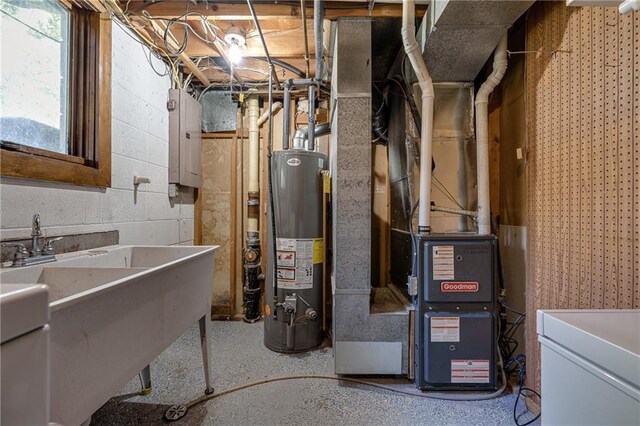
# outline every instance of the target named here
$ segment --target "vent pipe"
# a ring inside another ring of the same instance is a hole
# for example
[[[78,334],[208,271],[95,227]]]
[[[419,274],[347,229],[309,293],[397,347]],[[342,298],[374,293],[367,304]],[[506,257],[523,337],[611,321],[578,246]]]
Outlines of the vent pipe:
[[[419,217],[418,229],[419,233],[431,233],[431,228],[431,184],[432,172],[431,168],[433,133],[434,92],[432,80],[425,63],[415,36],[416,31],[415,24],[415,0],[403,0],[402,19],[402,38],[405,51],[410,61],[417,78],[422,94],[421,141],[420,160]]]
[[[479,89],[475,100],[476,114],[477,168],[478,208],[478,234],[485,235],[491,234],[490,201],[489,151],[488,118],[488,107],[489,97],[495,88],[501,81],[507,69],[507,45],[508,37],[506,32],[499,42],[494,52],[493,71]]]
[[[245,246],[243,253],[244,283],[243,296],[245,308],[245,321],[251,323],[260,320],[260,299],[261,295],[260,280],[260,272],[261,256],[259,232],[259,209],[260,199],[259,176],[259,100],[257,94],[249,94],[247,101],[247,106],[249,122],[249,160],[248,171],[249,179],[247,203],[247,230]]]

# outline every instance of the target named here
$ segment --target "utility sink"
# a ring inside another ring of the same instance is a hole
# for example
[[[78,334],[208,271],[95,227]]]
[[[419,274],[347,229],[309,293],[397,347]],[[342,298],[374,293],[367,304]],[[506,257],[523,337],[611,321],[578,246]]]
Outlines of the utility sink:
[[[147,371],[152,360],[196,322],[200,322],[201,339],[205,369],[204,389],[210,392],[209,327],[214,267],[214,253],[218,246],[112,246],[56,256],[56,262],[19,268],[0,269],[1,286],[27,284],[41,287],[45,285],[49,288],[51,379],[50,421],[67,425],[81,424],[140,371]]]
[[[49,380],[48,360],[49,330],[47,324],[49,320],[48,291],[45,285],[0,284],[0,390],[0,418],[3,424],[15,424],[46,425],[48,420]]]

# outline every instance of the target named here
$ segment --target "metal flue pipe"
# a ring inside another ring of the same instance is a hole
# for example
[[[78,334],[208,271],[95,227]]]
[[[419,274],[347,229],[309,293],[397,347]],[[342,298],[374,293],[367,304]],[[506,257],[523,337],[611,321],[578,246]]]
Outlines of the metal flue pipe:
[[[485,235],[491,234],[490,201],[489,151],[488,116],[488,108],[489,96],[501,81],[507,69],[507,44],[508,38],[506,32],[499,42],[494,52],[493,71],[482,85],[477,94],[475,102],[476,111],[477,173],[478,203],[478,234]]]
[[[419,215],[418,232],[423,233],[431,233],[431,186],[432,174],[431,165],[432,155],[433,133],[434,91],[432,80],[425,63],[415,36],[416,31],[415,24],[415,0],[403,0],[402,27],[402,38],[405,51],[410,61],[417,78],[422,94],[421,141],[420,164]]]
[[[304,86],[306,87],[314,84],[314,80],[310,79],[289,79],[284,82],[283,124],[283,140],[282,144],[283,150],[288,150],[290,146],[290,129],[291,99],[291,91],[293,87],[300,86]]]

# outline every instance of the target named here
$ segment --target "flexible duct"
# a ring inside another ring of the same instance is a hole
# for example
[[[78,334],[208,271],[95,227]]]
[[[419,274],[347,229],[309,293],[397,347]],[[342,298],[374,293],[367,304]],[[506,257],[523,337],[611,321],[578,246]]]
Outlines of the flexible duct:
[[[372,85],[372,100],[371,104],[372,108],[372,143],[384,144],[385,146],[388,142],[388,129],[387,122],[388,108],[382,92],[376,85]]]
[[[494,52],[493,71],[482,85],[477,94],[475,102],[476,112],[477,168],[478,208],[478,234],[485,235],[491,234],[490,205],[489,148],[488,121],[488,108],[489,96],[501,81],[507,69],[507,44],[508,38],[506,32],[499,42]]]
[[[422,233],[430,233],[431,229],[430,223],[431,199],[431,180],[432,176],[431,165],[432,154],[433,132],[434,90],[432,80],[425,63],[415,36],[415,0],[403,0],[402,27],[402,38],[405,51],[415,73],[422,93],[421,141],[420,164],[419,215],[418,230]]]

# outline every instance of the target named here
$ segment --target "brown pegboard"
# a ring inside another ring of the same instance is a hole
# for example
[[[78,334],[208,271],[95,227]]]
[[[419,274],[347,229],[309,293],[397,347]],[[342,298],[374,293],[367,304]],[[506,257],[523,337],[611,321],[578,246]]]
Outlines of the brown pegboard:
[[[633,115],[634,119],[633,140],[634,159],[633,166],[634,181],[633,200],[635,214],[634,219],[634,297],[633,308],[636,309],[640,308],[640,219],[638,215],[640,211],[640,81],[640,13],[635,12],[633,29],[634,33],[634,52],[633,56],[634,68],[634,100]]]
[[[640,302],[640,106],[640,13],[622,16],[613,8],[567,8],[563,2],[537,2],[528,16],[527,50],[541,52],[527,56],[526,83],[527,87],[528,177],[528,227],[527,348],[528,369],[532,386],[539,389],[539,347],[535,333],[535,310],[542,308],[640,308]]]
[[[619,12],[614,8],[606,8],[604,16],[605,50],[605,67],[604,71],[605,97],[605,121],[606,125],[604,139],[605,146],[604,151],[604,167],[605,171],[604,200],[604,274],[607,278],[605,281],[604,308],[616,308],[618,300],[618,213],[617,209],[618,203],[618,183],[617,179],[618,159],[618,100],[619,90],[618,77],[619,71],[618,22]]]
[[[566,10],[573,16],[569,20],[571,30],[569,36],[568,50],[572,51],[571,55],[564,55],[569,62],[570,72],[570,78],[566,86],[570,97],[567,102],[570,128],[570,143],[568,147],[568,154],[569,160],[568,167],[570,175],[570,202],[568,214],[570,219],[570,232],[567,243],[573,253],[582,243],[581,220],[581,190],[580,192],[582,173],[581,164],[582,160],[581,151],[581,121],[582,115],[581,108],[575,108],[581,104],[581,90],[571,90],[571,82],[581,82],[581,47],[580,43],[581,29],[580,9],[571,8]],[[582,255],[576,255],[567,256],[569,264],[569,274],[567,285],[569,296],[568,308],[580,308],[580,301],[582,287],[580,274]]]
[[[579,290],[580,294],[580,308],[589,308],[591,304],[592,274],[592,213],[593,193],[592,189],[593,149],[593,136],[592,125],[593,109],[592,84],[593,64],[592,60],[593,44],[591,40],[591,34],[592,12],[590,8],[580,8],[580,33],[578,37],[580,45],[580,104],[580,164],[581,170],[580,203],[580,282]]]
[[[617,169],[618,193],[617,213],[619,222],[618,233],[618,257],[619,263],[618,276],[619,294],[617,307],[623,309],[629,309],[633,307],[634,280],[633,226],[634,212],[633,196],[634,184],[633,122],[634,74],[634,48],[633,44],[634,36],[634,17],[629,15],[619,17],[618,46],[619,55],[618,78],[619,89],[618,104],[618,165]]]

